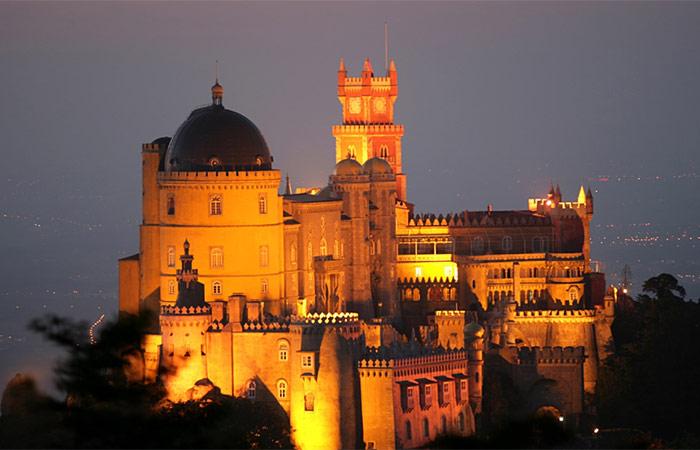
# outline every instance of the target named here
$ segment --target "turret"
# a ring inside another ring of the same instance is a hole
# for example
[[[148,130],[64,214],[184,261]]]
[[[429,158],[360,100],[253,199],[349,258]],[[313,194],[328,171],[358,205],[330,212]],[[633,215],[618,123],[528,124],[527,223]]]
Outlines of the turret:
[[[338,96],[345,96],[345,86],[347,71],[345,67],[343,58],[341,58],[340,65],[338,71]]]
[[[562,196],[560,188],[558,184],[557,183],[556,191],[554,196],[556,203],[561,203],[562,199]]]
[[[485,329],[476,322],[473,321],[464,328],[465,343],[468,353],[469,367],[468,365],[469,381],[469,400],[473,413],[477,414],[481,412],[483,373],[483,361],[484,339]]]
[[[390,96],[395,100],[398,95],[397,72],[393,58],[390,63],[389,72],[388,70],[388,75],[390,79]]]

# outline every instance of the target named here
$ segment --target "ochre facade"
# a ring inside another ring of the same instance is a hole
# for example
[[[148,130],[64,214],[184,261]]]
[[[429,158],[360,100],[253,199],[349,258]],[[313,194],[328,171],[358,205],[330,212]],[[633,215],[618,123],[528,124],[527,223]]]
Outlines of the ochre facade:
[[[539,353],[577,354],[553,365],[570,371],[569,401],[555,405],[564,414],[582,413],[583,384],[592,389],[612,319],[610,297],[604,297],[604,275],[590,270],[589,226],[593,213],[593,197],[582,189],[576,202],[564,202],[558,187],[543,199],[530,200],[527,211],[465,211],[451,216],[415,215],[406,197],[406,177],[402,172],[402,126],[393,122],[398,93],[397,72],[393,60],[385,77],[375,77],[368,59],[359,78],[348,77],[342,60],[338,73],[338,97],[342,106],[342,124],[334,127],[336,165],[325,188],[292,192],[290,184],[279,194],[281,178],[262,134],[246,117],[223,107],[223,89],[217,82],[212,89],[212,105],[194,110],[172,137],[160,138],[142,147],[143,209],[139,254],[120,260],[120,312],[128,315],[150,310],[157,318],[144,344],[144,381],[162,380],[173,400],[182,401],[197,397],[198,387],[213,383],[225,393],[271,403],[290,420],[294,442],[299,448],[417,448],[442,433],[473,434],[481,409],[484,360],[489,352],[519,352],[529,356],[527,369],[513,371],[523,388],[550,378]],[[584,347],[584,353],[555,347]]]

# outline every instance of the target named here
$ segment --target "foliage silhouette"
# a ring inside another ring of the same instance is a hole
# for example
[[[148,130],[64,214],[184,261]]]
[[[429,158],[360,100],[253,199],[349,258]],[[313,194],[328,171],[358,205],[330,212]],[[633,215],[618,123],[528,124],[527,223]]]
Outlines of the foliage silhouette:
[[[288,418],[271,405],[222,395],[218,389],[212,389],[202,399],[176,404],[167,401],[162,385],[128,381],[127,375],[135,358],[139,358],[141,345],[150,318],[145,316],[126,317],[117,322],[105,325],[97,343],[89,343],[87,324],[53,316],[33,321],[29,326],[67,351],[67,356],[56,368],[56,384],[66,395],[66,401],[59,402],[42,396],[18,381],[11,389],[9,385],[3,396],[15,399],[18,395],[41,400],[20,402],[32,406],[28,408],[11,408],[0,417],[0,447],[5,448],[292,448]]]
[[[635,429],[652,432],[656,436],[676,442],[675,446],[695,446],[698,442],[697,425],[700,421],[700,413],[697,407],[700,397],[697,381],[700,377],[700,304],[684,300],[685,291],[670,274],[661,274],[646,281],[643,286],[643,293],[634,301],[626,301],[627,307],[616,309],[616,318],[612,328],[616,351],[600,368],[595,397],[602,428],[618,427]]]

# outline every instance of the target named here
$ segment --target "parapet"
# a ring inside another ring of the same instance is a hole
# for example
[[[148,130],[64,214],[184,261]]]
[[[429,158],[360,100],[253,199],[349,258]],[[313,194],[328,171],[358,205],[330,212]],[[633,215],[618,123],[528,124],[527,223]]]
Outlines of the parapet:
[[[348,324],[350,323],[355,324],[359,322],[359,317],[358,313],[348,312],[343,312],[339,313],[316,313],[303,316],[291,316],[290,319],[293,324],[324,324],[328,325],[337,324]]]
[[[194,306],[186,307],[181,307],[166,305],[161,305],[161,315],[209,315],[211,312],[211,308],[209,305],[193,307]]]
[[[582,364],[586,358],[584,346],[572,347],[550,347],[521,347],[517,349],[518,359],[518,363],[523,364]]]
[[[596,313],[596,309],[583,309],[581,310],[550,310],[516,311],[513,319],[517,322],[545,322],[582,323],[589,323],[595,320]]]
[[[385,134],[389,133],[403,135],[404,130],[403,125],[392,125],[379,124],[377,125],[333,125],[332,130],[334,136],[345,134]]]

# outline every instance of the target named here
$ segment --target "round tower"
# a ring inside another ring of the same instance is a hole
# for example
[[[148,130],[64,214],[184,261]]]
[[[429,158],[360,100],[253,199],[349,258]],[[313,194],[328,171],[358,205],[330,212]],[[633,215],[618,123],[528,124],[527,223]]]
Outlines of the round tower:
[[[464,332],[469,363],[468,369],[469,377],[469,397],[470,405],[474,414],[481,413],[483,374],[484,327],[473,321],[464,328]]]

